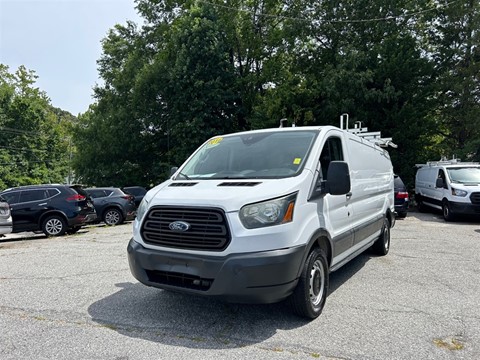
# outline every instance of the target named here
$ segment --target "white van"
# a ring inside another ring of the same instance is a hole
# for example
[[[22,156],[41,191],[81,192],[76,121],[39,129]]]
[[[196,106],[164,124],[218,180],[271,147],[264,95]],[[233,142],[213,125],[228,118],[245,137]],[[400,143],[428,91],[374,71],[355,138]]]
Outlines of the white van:
[[[454,220],[456,215],[465,214],[476,215],[480,215],[480,164],[471,162],[461,162],[456,159],[443,161],[431,162],[424,164],[417,164],[418,169],[416,174],[415,185],[415,198],[419,211],[426,211],[428,207],[442,210],[444,219],[448,221]]]
[[[234,303],[274,303],[289,297],[295,313],[313,319],[321,313],[328,292],[329,274],[372,246],[377,254],[387,255],[390,245],[390,229],[394,224],[394,176],[389,154],[375,143],[344,130],[332,126],[267,129],[219,136],[206,141],[169,179],[148,192],[139,207],[133,227],[133,236],[128,246],[128,257],[132,274],[143,284],[173,291],[214,297]]]

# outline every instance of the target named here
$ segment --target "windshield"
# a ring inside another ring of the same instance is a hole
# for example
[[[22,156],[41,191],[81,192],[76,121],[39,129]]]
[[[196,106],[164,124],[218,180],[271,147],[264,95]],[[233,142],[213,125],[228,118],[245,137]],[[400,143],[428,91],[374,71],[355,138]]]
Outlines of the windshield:
[[[317,134],[316,131],[285,131],[280,131],[249,133],[213,138],[201,147],[181,170],[175,179],[241,179],[264,178],[279,178],[295,176],[301,171]]]
[[[472,184],[480,184],[480,167],[460,167],[456,168],[447,168],[447,172],[450,178],[453,183]]]

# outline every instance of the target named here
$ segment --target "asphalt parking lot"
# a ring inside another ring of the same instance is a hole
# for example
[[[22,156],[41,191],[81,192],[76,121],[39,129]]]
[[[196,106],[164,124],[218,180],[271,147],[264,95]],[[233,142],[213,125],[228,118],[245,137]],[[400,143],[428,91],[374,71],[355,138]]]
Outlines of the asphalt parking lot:
[[[139,284],[130,274],[126,254],[127,243],[131,236],[131,223],[115,227],[97,226],[81,229],[78,234],[56,238],[46,238],[42,235],[16,234],[0,239],[0,359],[336,359],[480,359],[480,220],[446,223],[439,215],[411,212],[405,220],[398,220],[392,233],[391,251],[385,258],[365,253],[331,275],[330,292],[323,314],[317,319],[309,322],[292,315],[286,304],[262,305],[245,305],[227,304],[207,299],[166,292]]]

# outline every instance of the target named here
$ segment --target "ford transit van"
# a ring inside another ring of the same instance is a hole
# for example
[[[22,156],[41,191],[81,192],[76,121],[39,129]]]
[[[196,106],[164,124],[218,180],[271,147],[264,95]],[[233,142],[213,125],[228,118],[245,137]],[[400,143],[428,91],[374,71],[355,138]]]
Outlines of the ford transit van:
[[[445,161],[431,162],[424,164],[417,164],[418,169],[416,174],[415,185],[415,198],[419,211],[425,211],[431,208],[442,210],[445,221],[453,221],[457,215],[478,215],[480,218],[480,163],[462,162],[454,159]]]
[[[301,316],[314,319],[321,313],[328,291],[330,273],[371,247],[378,255],[387,255],[390,245],[390,229],[394,224],[394,176],[388,152],[373,142],[347,131],[332,126],[265,129],[214,137],[200,146],[168,180],[147,192],[139,206],[133,228],[133,237],[128,245],[128,258],[132,274],[143,284],[173,291],[213,297],[234,303],[273,303],[288,298],[294,311]]]

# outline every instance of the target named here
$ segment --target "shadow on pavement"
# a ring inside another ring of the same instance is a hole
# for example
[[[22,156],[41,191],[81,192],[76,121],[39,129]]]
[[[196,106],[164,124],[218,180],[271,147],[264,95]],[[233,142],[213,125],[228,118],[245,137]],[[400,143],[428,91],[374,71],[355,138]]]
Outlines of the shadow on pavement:
[[[130,337],[140,338],[149,341],[173,344],[177,341],[183,346],[195,348],[216,349],[234,348],[262,342],[272,337],[280,330],[287,330],[307,326],[311,322],[293,314],[287,301],[274,304],[260,305],[225,303],[214,299],[171,292],[149,287],[139,283],[118,283],[119,291],[95,302],[89,306],[88,312],[94,322]],[[370,258],[368,251],[353,260],[330,276],[330,295],[353,275],[360,270]],[[321,315],[316,321],[323,321]]]

